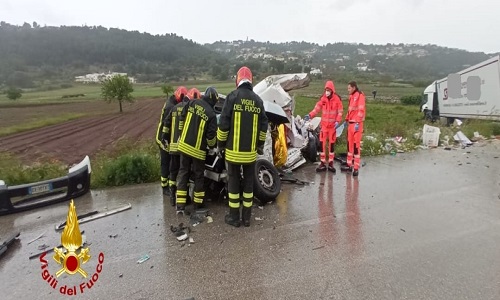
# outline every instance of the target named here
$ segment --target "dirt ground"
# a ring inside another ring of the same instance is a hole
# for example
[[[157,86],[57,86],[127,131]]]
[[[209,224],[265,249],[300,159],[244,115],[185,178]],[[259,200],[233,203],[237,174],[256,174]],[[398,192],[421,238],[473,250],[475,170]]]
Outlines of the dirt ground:
[[[33,161],[41,157],[47,157],[54,158],[69,164],[77,163],[86,155],[91,155],[105,148],[115,141],[123,137],[130,138],[135,140],[154,139],[156,128],[164,102],[164,99],[147,99],[125,105],[123,114],[118,113],[118,104],[94,103],[73,103],[56,105],[7,108],[1,109],[0,126],[19,124],[20,120],[26,121],[34,119],[42,115],[46,117],[55,116],[62,113],[77,112],[101,113],[97,116],[87,117],[58,124],[3,137],[0,137],[0,151],[5,151],[16,154],[25,161]]]

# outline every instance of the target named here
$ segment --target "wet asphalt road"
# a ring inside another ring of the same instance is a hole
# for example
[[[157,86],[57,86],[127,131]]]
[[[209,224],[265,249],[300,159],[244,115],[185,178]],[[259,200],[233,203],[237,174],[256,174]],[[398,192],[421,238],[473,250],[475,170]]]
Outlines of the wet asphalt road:
[[[84,280],[79,274],[59,276],[56,290],[43,280],[40,259],[28,260],[31,254],[39,252],[38,246],[45,244],[52,247],[60,244],[60,234],[54,230],[54,225],[66,219],[68,204],[64,203],[32,211],[0,217],[0,238],[15,230],[21,231],[20,237],[0,259],[0,299],[45,299],[62,298],[59,288],[76,286],[77,298],[88,299],[423,299],[500,299],[500,157],[500,142],[449,151],[436,149],[406,154],[364,159],[366,166],[361,169],[359,179],[343,174],[316,174],[312,165],[302,167],[293,174],[297,177],[314,183],[308,186],[284,184],[282,192],[277,200],[261,209],[254,207],[253,216],[264,220],[254,220],[250,228],[233,228],[222,223],[227,207],[219,203],[208,204],[214,223],[203,223],[195,227],[190,235],[195,243],[190,245],[177,241],[169,226],[190,222],[188,217],[175,215],[172,207],[163,198],[158,184],[143,185],[92,192],[75,200],[77,214],[106,207],[110,209],[128,203],[132,204],[131,210],[80,225],[90,243],[91,260],[81,267],[91,275]],[[105,255],[102,270],[93,286],[80,291],[79,284],[87,282],[95,271],[100,251]],[[56,274],[58,266],[49,253],[46,257],[50,274]],[[136,260],[147,253],[151,258],[140,265]],[[44,232],[46,236],[28,245],[29,241]]]

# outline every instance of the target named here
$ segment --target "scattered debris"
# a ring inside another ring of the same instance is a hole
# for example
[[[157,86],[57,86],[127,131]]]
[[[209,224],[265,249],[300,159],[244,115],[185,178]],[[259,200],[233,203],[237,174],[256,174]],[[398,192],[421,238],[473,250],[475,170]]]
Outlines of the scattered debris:
[[[255,217],[255,220],[258,221],[262,221],[265,219],[260,217]]]
[[[314,248],[311,250],[316,250],[324,248],[326,246],[322,246]]]
[[[258,206],[259,209],[263,210],[264,208],[264,206]]]
[[[43,245],[39,245],[37,248],[37,249],[42,251],[50,247],[51,246],[49,246],[45,244],[41,244]]]
[[[44,237],[46,232],[43,232],[43,233],[39,235],[39,236],[32,240],[27,243],[28,245],[34,242],[43,237]]]
[[[194,244],[195,242],[193,238],[191,237],[189,237],[189,242],[190,244]]]
[[[459,127],[461,126],[463,122],[459,119],[455,119],[453,123],[454,126]]]
[[[149,255],[145,254],[147,255],[143,255],[137,262],[139,264],[141,264],[146,261],[150,259]]]
[[[114,214],[121,212],[125,210],[131,209],[131,204],[129,203],[130,204],[121,207],[103,212],[95,211],[79,216],[77,218],[80,225],[84,223],[88,222],[108,216]],[[55,226],[55,231],[63,230],[66,224],[66,220],[60,224]]]
[[[464,148],[473,144],[461,131],[458,132],[453,136],[454,140],[460,142],[460,143]]]
[[[12,244],[20,234],[20,232],[18,232],[11,235],[6,239],[5,240],[1,245],[0,243],[0,256],[5,252],[7,251],[8,246]]]
[[[452,151],[450,150],[452,150],[451,147],[445,147],[444,150]]]
[[[60,245],[56,247],[52,247],[47,250],[40,252],[36,254],[31,255],[29,258],[29,260],[36,258],[45,253],[49,253],[55,250],[53,249],[56,248],[62,248],[63,246],[61,243]],[[91,243],[83,242],[82,246],[78,249],[76,250],[87,247],[91,245]],[[85,231],[82,231],[82,235],[83,233]],[[82,238],[83,240],[83,235]]]
[[[186,241],[184,240],[188,239],[188,235],[183,231],[179,231],[175,233],[175,235],[178,241]]]
[[[438,127],[430,126],[426,124],[424,124],[423,131],[423,135],[422,137],[423,141],[423,145],[430,147],[437,147],[439,143],[440,130]]]
[[[119,235],[117,234],[113,234],[115,235],[109,235],[109,238],[115,238]]]
[[[399,229],[403,232],[406,232],[406,230],[402,228]]]
[[[207,223],[212,223],[213,222],[213,218],[211,216],[207,216]]]
[[[119,274],[119,278],[122,278],[123,276],[123,274]]]

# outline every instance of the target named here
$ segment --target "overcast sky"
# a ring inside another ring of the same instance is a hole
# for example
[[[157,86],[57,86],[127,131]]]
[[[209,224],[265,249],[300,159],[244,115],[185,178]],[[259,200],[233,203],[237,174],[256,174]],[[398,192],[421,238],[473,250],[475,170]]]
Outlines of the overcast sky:
[[[121,0],[0,0],[0,20],[19,25],[35,21],[41,25],[57,26],[62,25],[98,25],[157,34],[174,33],[199,43],[210,43],[220,40],[244,40],[248,37],[257,41],[283,42],[290,41],[305,41],[323,44],[330,42],[356,42],[368,44],[403,43],[431,44],[489,53],[500,52],[500,1],[492,0],[374,0],[254,0],[250,1],[208,0]]]

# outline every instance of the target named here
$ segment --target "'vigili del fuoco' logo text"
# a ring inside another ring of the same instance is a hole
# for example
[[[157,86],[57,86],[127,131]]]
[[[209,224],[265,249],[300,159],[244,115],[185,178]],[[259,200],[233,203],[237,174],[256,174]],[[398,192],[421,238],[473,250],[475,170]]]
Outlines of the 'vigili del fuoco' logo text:
[[[48,269],[48,262],[46,258],[46,252],[40,256],[41,267],[42,271],[41,276],[53,289],[58,290],[62,294],[71,296],[84,293],[87,289],[91,289],[98,280],[99,275],[102,271],[102,265],[104,261],[104,255],[101,251],[98,256],[98,263],[93,274],[90,279],[78,285],[71,286],[63,285],[59,286],[58,278],[64,273],[71,275],[79,274],[84,278],[89,277],[88,273],[84,270],[83,265],[89,261],[91,257],[89,247],[83,247],[82,242],[82,235],[80,231],[75,206],[72,199],[69,208],[66,224],[61,236],[61,243],[64,248],[54,248],[55,253],[53,257],[55,261],[61,268],[53,276]]]

